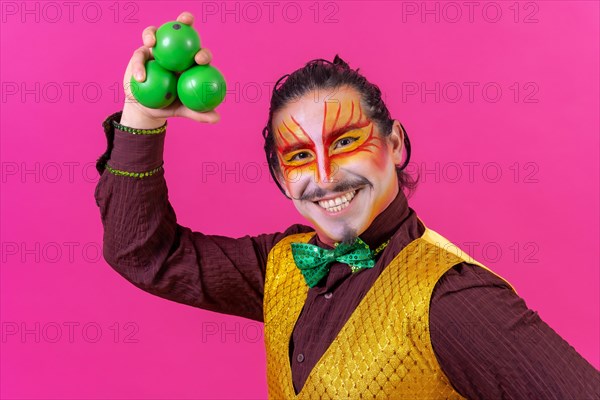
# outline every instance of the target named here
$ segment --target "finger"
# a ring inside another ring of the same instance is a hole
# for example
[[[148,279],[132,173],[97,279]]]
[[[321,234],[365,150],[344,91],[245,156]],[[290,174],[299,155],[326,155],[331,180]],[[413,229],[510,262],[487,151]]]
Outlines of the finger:
[[[196,112],[184,106],[182,106],[177,109],[176,116],[191,119],[200,122],[214,124],[220,121],[220,116],[217,112],[213,110],[205,112]]]
[[[194,17],[193,16],[190,12],[186,11],[184,11],[178,16],[177,21],[191,26],[192,25],[194,21]]]
[[[207,48],[202,48],[201,50],[196,53],[195,58],[196,63],[201,65],[208,64],[212,61],[212,52]]]
[[[157,28],[154,26],[150,26],[146,28],[145,28],[143,32],[142,33],[143,45],[150,48],[154,46],[156,42],[156,38],[155,35]]]
[[[135,50],[131,59],[132,67],[132,73],[135,78],[138,82],[143,82],[146,76],[145,71],[145,64],[150,55],[149,49],[143,46]]]

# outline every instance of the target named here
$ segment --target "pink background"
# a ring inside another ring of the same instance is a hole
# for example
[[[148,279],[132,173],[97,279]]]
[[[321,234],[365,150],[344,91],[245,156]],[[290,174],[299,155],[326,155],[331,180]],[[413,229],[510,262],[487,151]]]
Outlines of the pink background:
[[[165,153],[166,176],[171,200],[181,224],[205,233],[235,236],[280,231],[302,219],[270,180],[263,158],[261,131],[266,121],[272,83],[315,57],[332,59],[336,53],[381,87],[393,116],[404,124],[413,143],[413,166],[435,171],[425,176],[410,204],[427,225],[460,246],[478,242],[471,255],[509,280],[530,306],[586,359],[599,369],[599,55],[598,3],[594,1],[480,2],[471,15],[463,3],[369,1],[278,3],[270,21],[266,2],[78,2],[72,11],[61,2],[2,2],[1,68],[2,252],[1,285],[1,398],[59,399],[134,398],[266,398],[265,358],[261,324],[168,302],[134,288],[98,257],[102,242],[100,214],[93,197],[97,176],[94,163],[106,145],[100,122],[123,106],[119,86],[130,55],[141,44],[142,28],[173,20],[183,10],[193,11],[203,44],[214,52],[213,64],[224,73],[231,92],[218,110],[223,120],[212,127],[185,120],[170,120]],[[206,173],[215,166],[220,170],[214,175]],[[502,96],[493,102],[498,87]],[[468,85],[475,88],[470,99]]]

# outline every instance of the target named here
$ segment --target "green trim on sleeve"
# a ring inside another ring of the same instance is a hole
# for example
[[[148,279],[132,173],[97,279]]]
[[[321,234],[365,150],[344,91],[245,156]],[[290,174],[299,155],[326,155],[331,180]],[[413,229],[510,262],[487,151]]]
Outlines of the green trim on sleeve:
[[[158,167],[148,171],[140,172],[134,172],[126,171],[115,169],[111,167],[106,162],[105,168],[111,173],[117,176],[123,176],[141,179],[146,177],[151,176],[163,169],[163,163]]]

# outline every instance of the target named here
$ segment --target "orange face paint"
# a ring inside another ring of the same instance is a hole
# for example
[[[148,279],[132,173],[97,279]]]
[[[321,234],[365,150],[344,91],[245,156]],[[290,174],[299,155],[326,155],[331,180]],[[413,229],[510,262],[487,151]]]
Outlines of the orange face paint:
[[[316,102],[312,91],[296,101],[288,104],[274,116],[275,145],[283,178],[283,185],[300,213],[313,223],[321,239],[326,243],[334,239],[343,240],[349,235],[362,233],[379,213],[392,201],[398,189],[394,163],[389,148],[374,122],[369,119],[362,108],[359,92],[352,88],[343,87],[334,100],[324,99]],[[345,209],[331,212],[326,204],[329,200],[350,193],[356,193]]]
[[[327,179],[331,176],[334,165],[363,152],[374,154],[381,150],[381,138],[374,135],[374,124],[363,114],[360,102],[350,101],[344,102],[324,102],[324,121],[322,131],[322,143],[328,150],[325,155],[324,168]],[[276,130],[277,151],[284,176],[293,176],[300,173],[318,170],[315,166],[317,160],[315,143],[292,115],[283,120]],[[316,180],[323,178],[317,173]]]

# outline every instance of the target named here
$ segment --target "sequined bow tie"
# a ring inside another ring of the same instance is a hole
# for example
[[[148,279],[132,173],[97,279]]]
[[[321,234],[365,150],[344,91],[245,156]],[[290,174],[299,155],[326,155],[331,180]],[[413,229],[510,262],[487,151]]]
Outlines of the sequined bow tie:
[[[351,267],[353,273],[362,269],[371,268],[375,265],[375,257],[390,241],[386,242],[375,251],[371,250],[368,245],[358,237],[354,242],[349,244],[345,243],[336,244],[334,249],[325,249],[318,246],[306,243],[291,243],[292,254],[297,267],[298,267],[303,275],[308,286],[312,288],[324,277],[329,273],[329,264],[336,261],[347,264]]]

